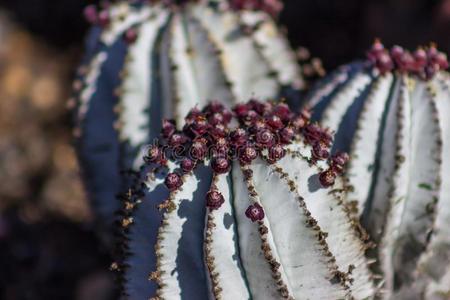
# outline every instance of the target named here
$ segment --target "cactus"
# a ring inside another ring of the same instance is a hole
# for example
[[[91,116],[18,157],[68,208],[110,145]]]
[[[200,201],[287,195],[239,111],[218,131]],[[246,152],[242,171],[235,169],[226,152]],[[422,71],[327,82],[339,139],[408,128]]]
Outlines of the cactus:
[[[228,106],[254,95],[262,99],[271,99],[277,96],[284,87],[299,88],[303,85],[294,57],[283,35],[277,28],[271,16],[264,11],[275,15],[280,6],[278,1],[208,1],[134,1],[105,4],[100,10],[93,6],[86,7],[86,17],[94,24],[88,43],[86,54],[74,85],[76,94],[70,104],[76,107],[74,115],[76,142],[88,189],[98,215],[110,225],[120,204],[114,198],[126,181],[120,174],[121,170],[132,169],[140,164],[139,149],[159,133],[163,118],[172,118],[179,122],[194,105],[204,106],[209,100],[218,99]]]
[[[122,273],[124,295],[132,299],[225,299],[370,299],[376,292],[364,253],[368,245],[365,233],[355,220],[351,219],[342,199],[344,193],[340,176],[348,157],[341,152],[330,158],[328,148],[333,139],[329,132],[309,122],[309,111],[293,114],[286,104],[253,101],[235,106],[233,115],[219,103],[212,103],[202,110],[194,109],[187,116],[182,130],[176,130],[172,122],[165,122],[160,139],[148,148],[144,164],[132,188],[123,197],[124,205],[122,222],[124,258],[113,266]]]
[[[368,54],[368,61],[354,63],[343,67],[315,87],[309,96],[309,104],[315,111],[313,118],[336,133],[334,148],[350,151],[350,163],[345,173],[348,192],[346,200],[351,207],[355,217],[359,218],[378,245],[377,254],[380,260],[379,269],[384,274],[386,299],[409,299],[424,295],[429,299],[438,299],[431,296],[439,287],[446,286],[446,291],[441,293],[443,298],[448,299],[450,256],[450,147],[450,125],[448,118],[450,111],[450,76],[445,70],[448,66],[446,55],[438,51],[434,44],[411,53],[396,45],[389,51],[377,40]]]

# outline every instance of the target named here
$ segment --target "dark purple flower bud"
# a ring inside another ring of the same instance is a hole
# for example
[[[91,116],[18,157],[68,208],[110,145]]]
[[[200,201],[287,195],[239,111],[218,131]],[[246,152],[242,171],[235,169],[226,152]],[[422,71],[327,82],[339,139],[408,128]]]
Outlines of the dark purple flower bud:
[[[268,129],[268,127],[265,120],[258,118],[252,125],[249,130],[253,133],[256,133],[262,130],[267,129]]]
[[[213,148],[214,156],[219,157],[227,157],[227,156],[229,149],[228,143],[227,139],[223,138],[217,138],[215,142]]]
[[[427,55],[426,51],[422,48],[418,48],[414,53],[414,57],[416,68],[417,69],[424,68],[427,63]]]
[[[391,55],[394,60],[401,58],[405,53],[404,49],[401,47],[397,45],[394,45],[391,50]]]
[[[276,131],[282,128],[284,125],[281,119],[277,115],[273,115],[267,118],[267,123],[272,129],[272,130]]]
[[[267,161],[272,164],[278,161],[285,156],[286,152],[286,151],[281,145],[277,144],[269,148],[269,151]]]
[[[245,146],[241,149],[239,149],[239,159],[241,164],[244,165],[250,164],[251,162],[257,158],[258,154],[257,150],[252,146],[248,145],[246,146]]]
[[[258,114],[262,116],[264,115],[271,110],[272,110],[272,104],[269,102],[263,102],[253,99],[251,100],[250,100],[248,104],[252,110],[253,110]]]
[[[152,146],[148,149],[147,156],[144,158],[146,162],[151,163],[156,163],[160,161],[162,157],[162,155],[161,151],[158,147],[154,146]]]
[[[384,51],[384,46],[379,39],[376,39],[373,44],[370,50],[368,51],[367,56],[370,62],[372,62],[374,65],[378,59],[379,55]]]
[[[124,33],[123,37],[126,43],[131,44],[135,43],[138,37],[138,32],[137,28],[133,27],[131,27]]]
[[[329,155],[329,150],[327,146],[322,144],[323,143],[317,143],[313,145],[312,153],[312,157],[316,160],[324,160],[328,158],[330,154]]]
[[[189,128],[188,132],[192,133],[195,136],[200,136],[204,134],[208,131],[209,127],[209,124],[206,118],[202,115],[197,115],[199,116],[196,116],[188,127]]]
[[[246,211],[245,214],[252,222],[260,221],[260,220],[264,219],[265,216],[263,208],[257,203],[254,204],[249,206]]]
[[[214,158],[211,163],[211,166],[214,172],[218,174],[224,174],[230,171],[231,165],[228,159],[221,157],[216,157],[218,158]]]
[[[295,137],[295,132],[293,128],[288,126],[282,129],[279,134],[280,138],[280,141],[284,144],[288,144],[292,142]]]
[[[97,9],[95,5],[89,5],[85,7],[83,13],[86,20],[88,22],[93,25],[94,24],[96,24],[98,20]]]
[[[99,12],[98,15],[97,21],[100,26],[105,27],[109,25],[110,21],[110,14],[108,10],[106,9]]]
[[[212,210],[218,209],[222,206],[225,201],[223,195],[217,190],[213,189],[208,192],[206,196],[206,206]]]
[[[208,113],[214,114],[215,113],[220,113],[224,110],[224,106],[220,102],[214,101],[212,102],[206,106],[205,111]]]
[[[178,133],[174,133],[170,138],[169,141],[169,145],[173,147],[177,146],[182,145],[188,141],[188,138],[183,134]]]
[[[348,162],[349,158],[348,154],[344,152],[339,152],[331,158],[331,167],[337,174],[341,174],[343,172],[345,164]]]
[[[188,158],[186,158],[182,160],[181,165],[181,169],[182,169],[184,173],[188,173],[192,171],[195,168],[196,164],[194,161]]]
[[[174,191],[181,187],[183,183],[183,182],[180,176],[176,173],[170,173],[166,176],[165,180],[165,184],[170,191]]]
[[[267,129],[263,129],[256,133],[255,138],[257,146],[261,148],[268,147],[272,146],[275,142],[275,138],[271,131]]]
[[[248,105],[246,104],[237,104],[233,109],[235,113],[238,118],[242,118],[246,117],[250,109]]]
[[[438,64],[441,70],[446,70],[449,66],[449,64],[447,56],[445,53],[440,52],[436,55],[435,60],[436,64]]]
[[[391,56],[392,58],[395,63],[397,70],[404,72],[409,71],[414,67],[414,59],[411,54],[403,49],[402,47],[396,45],[390,50]]]
[[[330,146],[332,141],[332,136],[328,130],[326,129],[321,128],[319,125],[315,124],[308,124],[303,130],[303,135],[305,139],[306,143],[311,144],[309,145],[314,145],[318,143],[321,143],[326,146]]]
[[[389,53],[385,52],[382,53],[378,55],[375,65],[375,66],[381,74],[385,74],[393,70],[394,67],[393,62]]]
[[[197,117],[202,115],[201,111],[196,107],[195,107],[191,109],[188,114],[185,118],[185,121],[187,125],[192,124],[190,123],[194,122]]]
[[[169,138],[175,133],[176,129],[175,124],[173,120],[169,120],[165,119],[163,121],[162,130],[162,134],[164,138]]]
[[[323,187],[329,187],[335,184],[336,174],[332,169],[329,169],[325,171],[319,174],[319,180]]]
[[[274,109],[274,114],[279,117],[282,121],[286,122],[287,121],[291,118],[292,113],[287,104],[282,103],[277,105],[276,105]]]
[[[223,124],[224,122],[223,114],[221,113],[215,113],[210,116],[209,116],[208,120],[211,125]]]
[[[207,143],[206,139],[202,138],[200,138],[195,140],[194,140],[191,146],[190,153],[192,158],[196,160],[202,160],[206,157],[208,149],[207,147]]]
[[[223,123],[224,124],[229,124],[232,118],[232,114],[230,110],[224,109],[222,113]]]
[[[247,114],[245,118],[242,120],[245,124],[249,125],[255,122],[260,119],[260,115],[255,111],[254,110],[250,110]]]
[[[218,124],[216,125],[210,129],[209,133],[211,137],[215,140],[226,137],[226,135],[227,135],[225,126],[222,124]]]
[[[241,128],[239,128],[231,132],[230,137],[232,144],[237,147],[244,145],[247,142],[248,138],[247,134],[245,130]]]

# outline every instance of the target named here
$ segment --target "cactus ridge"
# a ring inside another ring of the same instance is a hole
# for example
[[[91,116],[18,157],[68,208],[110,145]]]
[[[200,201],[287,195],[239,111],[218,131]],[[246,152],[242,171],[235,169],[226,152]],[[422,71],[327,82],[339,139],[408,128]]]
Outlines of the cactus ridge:
[[[296,299],[303,296],[320,299],[369,298],[374,295],[373,278],[364,255],[368,246],[356,230],[357,222],[351,219],[342,199],[345,190],[339,176],[347,159],[343,154],[329,155],[332,138],[327,130],[309,122],[309,111],[293,114],[286,105],[252,100],[247,104],[236,104],[233,114],[217,101],[200,110],[195,108],[187,116],[183,128],[177,131],[173,122],[165,121],[158,143],[148,147],[145,163],[133,188],[124,197],[124,214],[121,225],[124,255],[120,262],[124,294],[131,298],[154,297],[153,299],[228,299],[234,297],[242,299]]]
[[[272,16],[265,12],[271,1],[119,1],[111,3],[106,3],[99,7],[87,6],[85,13],[93,27],[87,41],[86,52],[74,83],[74,97],[70,100],[75,106],[73,115],[77,150],[86,180],[86,184],[95,211],[106,224],[111,224],[115,219],[114,214],[121,204],[115,200],[115,195],[123,192],[130,182],[127,170],[136,171],[142,163],[142,147],[158,136],[163,118],[172,118],[180,125],[189,109],[196,106],[203,107],[210,101],[216,99],[229,107],[233,104],[253,96],[266,100],[273,99],[285,89],[302,89],[303,83],[293,54],[286,39],[276,26]],[[274,7],[277,1],[272,1]]]
[[[323,82],[309,95],[310,105],[315,112],[312,118],[336,133],[332,153],[336,147],[350,152],[350,162],[344,174],[346,188],[348,192],[345,200],[355,218],[359,218],[379,246],[372,252],[380,263],[373,266],[384,275],[383,299],[406,299],[422,294],[432,299],[430,290],[436,289],[446,281],[446,269],[450,263],[449,232],[443,228],[448,225],[448,206],[450,201],[448,173],[450,130],[446,115],[450,111],[449,74],[444,69],[448,67],[446,57],[432,45],[428,48],[420,48],[413,54],[397,46],[387,52],[378,40],[369,52],[369,60],[342,67]]]

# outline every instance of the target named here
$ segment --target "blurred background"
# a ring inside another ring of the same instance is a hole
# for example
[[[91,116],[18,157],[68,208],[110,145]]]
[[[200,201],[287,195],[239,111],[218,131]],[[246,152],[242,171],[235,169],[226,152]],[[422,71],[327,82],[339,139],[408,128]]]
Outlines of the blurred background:
[[[0,0],[0,299],[114,299],[114,280],[108,270],[111,262],[108,252],[93,232],[93,219],[79,177],[79,171],[71,142],[70,114],[66,108],[66,100],[70,95],[72,76],[82,53],[84,37],[88,27],[82,16],[83,7],[96,1],[68,0]],[[294,47],[306,46],[313,56],[320,57],[327,71],[354,58],[361,58],[375,37],[380,37],[387,46],[399,44],[411,49],[433,41],[446,53],[450,53],[450,0],[285,0],[285,8],[280,18]]]

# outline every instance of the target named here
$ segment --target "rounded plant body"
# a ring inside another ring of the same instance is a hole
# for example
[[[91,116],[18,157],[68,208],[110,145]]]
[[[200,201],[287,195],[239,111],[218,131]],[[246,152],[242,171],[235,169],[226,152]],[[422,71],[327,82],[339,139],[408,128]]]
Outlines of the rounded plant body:
[[[235,106],[233,114],[220,104],[214,103],[201,110],[196,109],[187,115],[184,127],[172,133],[184,137],[184,143],[172,146],[169,136],[162,134],[157,144],[158,152],[151,146],[136,182],[124,199],[122,227],[124,257],[117,265],[123,280],[123,294],[132,299],[349,299],[371,299],[376,292],[364,253],[368,246],[366,234],[350,216],[342,201],[344,191],[340,175],[348,158],[343,152],[335,156],[315,157],[313,148],[319,144],[323,149],[331,145],[332,137],[328,131],[309,121],[310,112],[295,114],[284,104],[253,101]],[[193,158],[190,150],[197,140],[204,140],[208,154],[200,159]],[[282,140],[286,127],[291,133],[290,141]],[[199,125],[206,129],[194,134],[191,128]],[[213,118],[222,122],[208,121],[215,114],[233,117]],[[275,117],[282,121],[276,126],[271,126]],[[154,153],[164,153],[156,163]]]
[[[76,108],[74,112],[75,134],[79,156],[95,211],[105,223],[112,223],[119,204],[114,198],[126,181],[120,174],[121,170],[136,169],[141,162],[139,152],[142,145],[148,144],[163,128],[166,135],[173,131],[192,107],[202,107],[211,100],[218,99],[228,107],[251,96],[266,100],[275,98],[284,88],[297,89],[302,88],[302,81],[295,57],[282,33],[278,29],[273,18],[280,7],[276,0],[253,1],[232,0],[162,1],[120,1],[112,3],[104,2],[100,7],[88,6],[85,11],[86,19],[94,25],[87,41],[86,53],[74,84],[74,101]],[[217,123],[220,116],[211,116]],[[163,118],[173,120],[162,123]]]
[[[309,96],[309,104],[314,110],[313,118],[336,133],[332,152],[341,149],[350,153],[350,162],[345,173],[347,193],[346,199],[356,217],[361,219],[363,224],[377,243],[378,265],[384,276],[385,299],[409,299],[426,294],[428,299],[440,299],[438,295],[449,295],[450,243],[450,128],[449,118],[450,110],[450,76],[445,70],[448,66],[446,55],[437,50],[436,46],[421,47],[412,53],[397,45],[388,50],[377,40],[368,53],[368,61],[343,66],[326,79],[318,84]]]

